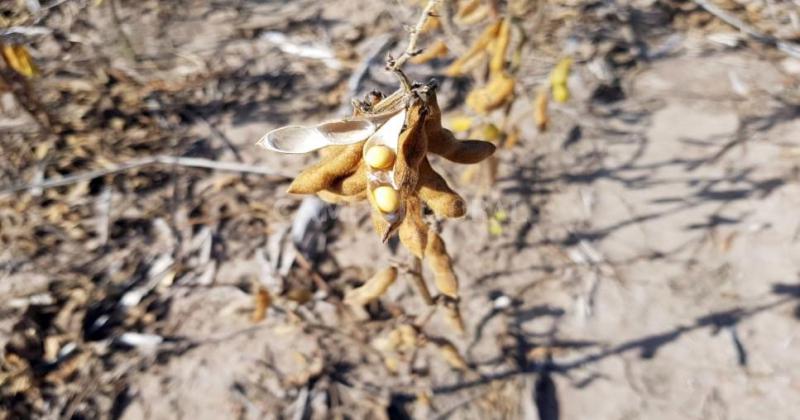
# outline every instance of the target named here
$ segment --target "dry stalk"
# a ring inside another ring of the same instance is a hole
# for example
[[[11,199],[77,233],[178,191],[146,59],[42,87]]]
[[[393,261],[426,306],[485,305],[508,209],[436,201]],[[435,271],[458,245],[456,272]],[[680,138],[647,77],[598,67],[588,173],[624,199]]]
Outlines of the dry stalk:
[[[202,158],[180,157],[164,155],[156,156],[130,160],[108,168],[100,169],[57,178],[47,179],[41,182],[6,187],[0,190],[0,197],[5,195],[27,190],[59,187],[98,178],[104,176],[150,165],[159,164],[208,169],[278,177],[282,179],[291,179],[291,176],[267,169],[261,166],[227,162],[220,162]]]
[[[412,85],[410,80],[402,70],[403,65],[412,57],[420,53],[421,50],[417,48],[417,44],[420,34],[428,19],[434,15],[434,10],[442,0],[429,0],[424,8],[418,21],[414,27],[410,29],[409,40],[406,48],[402,54],[395,59],[390,57],[387,63],[387,70],[395,73],[406,91],[410,91]]]

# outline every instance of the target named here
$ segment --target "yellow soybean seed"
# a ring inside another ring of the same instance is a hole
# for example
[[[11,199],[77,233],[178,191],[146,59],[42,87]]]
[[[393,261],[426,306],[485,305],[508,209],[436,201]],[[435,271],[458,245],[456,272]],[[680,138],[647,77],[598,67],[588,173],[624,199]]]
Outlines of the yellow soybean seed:
[[[399,195],[397,191],[391,187],[386,185],[377,187],[373,192],[375,203],[380,211],[386,213],[393,213],[399,208]]]
[[[393,165],[395,158],[395,154],[389,147],[381,145],[377,145],[369,148],[364,157],[365,161],[370,167],[378,169],[387,169]]]

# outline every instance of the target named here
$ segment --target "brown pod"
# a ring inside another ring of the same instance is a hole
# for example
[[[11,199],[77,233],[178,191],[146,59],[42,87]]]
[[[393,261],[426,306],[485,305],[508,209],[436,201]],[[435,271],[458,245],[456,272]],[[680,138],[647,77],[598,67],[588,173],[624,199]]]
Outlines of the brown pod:
[[[381,297],[388,289],[395,280],[397,276],[397,269],[394,267],[389,267],[376,273],[363,285],[355,289],[348,291],[345,296],[345,301],[359,306],[363,306]]]
[[[423,259],[427,241],[427,234],[428,226],[423,222],[422,215],[421,203],[418,197],[412,196],[406,202],[406,214],[399,228],[399,239],[404,246],[418,258]]]
[[[496,146],[490,142],[478,140],[457,140],[452,132],[446,129],[442,129],[436,138],[430,138],[428,144],[428,150],[445,158],[456,163],[469,164],[477,163],[492,155],[496,149]]]
[[[296,194],[311,194],[330,187],[338,178],[349,175],[355,172],[362,158],[362,153],[363,141],[355,144],[344,146],[335,146],[329,147],[324,157],[317,163],[302,171],[294,180],[289,187],[288,192]]]
[[[394,171],[394,179],[397,189],[401,192],[401,196],[408,196],[416,190],[419,176],[418,172],[420,163],[426,155],[427,147],[427,137],[424,130],[424,124],[427,113],[427,108],[421,98],[414,97],[408,109],[405,121],[405,129],[400,135],[398,142],[398,148]]]
[[[510,40],[510,22],[506,19],[502,19],[500,26],[498,36],[495,42],[490,63],[490,71],[493,73],[500,73],[505,65],[505,58]]]
[[[351,196],[360,194],[366,191],[367,185],[366,166],[362,163],[358,165],[358,169],[353,173],[335,180],[326,190],[332,193],[345,196]]]
[[[515,80],[505,73],[494,73],[488,82],[485,86],[475,89],[469,93],[465,101],[467,106],[479,113],[485,114],[503,105],[512,98],[515,85]]]
[[[428,238],[425,256],[431,269],[434,274],[434,282],[438,290],[443,294],[452,298],[457,299],[458,295],[458,281],[452,266],[452,261],[446,250],[445,244],[439,235],[431,229],[428,230]]]
[[[439,136],[442,129],[442,117],[441,110],[438,104],[438,100],[434,89],[429,89],[427,93],[427,98],[428,114],[425,120],[425,129],[429,144],[435,138]]]
[[[449,187],[445,179],[432,168],[427,158],[420,164],[420,184],[418,192],[419,196],[434,213],[437,217],[444,218],[455,218],[464,216],[466,212],[466,205],[462,197]]]
[[[465,70],[465,64],[469,62],[474,58],[484,52],[491,42],[496,38],[501,27],[501,21],[497,21],[486,28],[482,34],[478,37],[469,50],[456,60],[444,71],[447,76],[458,76],[464,74]]]

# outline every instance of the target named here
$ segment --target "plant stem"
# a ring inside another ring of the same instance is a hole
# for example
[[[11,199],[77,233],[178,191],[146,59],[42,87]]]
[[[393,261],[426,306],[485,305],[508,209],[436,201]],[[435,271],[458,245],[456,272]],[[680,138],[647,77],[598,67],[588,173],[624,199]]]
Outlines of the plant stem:
[[[408,44],[404,52],[397,59],[390,59],[387,65],[387,69],[393,72],[397,75],[406,91],[410,90],[411,86],[411,82],[402,70],[402,66],[412,57],[418,53],[417,46],[419,35],[428,19],[432,15],[435,8],[442,0],[429,0],[424,8],[420,17],[417,23],[410,31]]]

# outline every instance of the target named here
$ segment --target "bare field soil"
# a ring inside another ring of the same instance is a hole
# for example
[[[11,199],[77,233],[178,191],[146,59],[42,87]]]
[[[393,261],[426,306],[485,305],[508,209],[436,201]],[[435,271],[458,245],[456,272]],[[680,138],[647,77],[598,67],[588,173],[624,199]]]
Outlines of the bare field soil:
[[[331,206],[285,193],[290,177],[315,160],[310,156],[272,154],[253,145],[266,131],[287,124],[309,124],[349,114],[350,98],[376,88],[391,93],[397,82],[382,69],[386,53],[400,51],[420,8],[407,2],[345,1],[130,2],[109,0],[99,6],[78,1],[61,4],[40,23],[55,30],[31,48],[42,71],[32,90],[51,110],[37,117],[4,92],[0,129],[0,418],[217,419],[221,418],[672,419],[796,419],[800,399],[800,60],[742,38],[733,48],[712,39],[738,33],[689,2],[604,4],[588,2],[533,2],[521,25],[535,42],[524,50],[517,89],[523,98],[510,111],[521,132],[515,147],[497,149],[497,174],[490,186],[481,179],[464,183],[462,169],[441,160],[433,162],[468,201],[467,217],[439,223],[460,279],[465,335],[454,333],[440,312],[426,307],[409,280],[402,275],[383,298],[358,317],[341,306],[341,295],[383,267],[408,257],[395,241],[383,245],[372,229],[367,205]],[[549,129],[537,131],[531,103],[551,68],[566,49],[587,59],[577,60],[569,77],[570,101],[551,104]],[[451,57],[408,68],[416,80],[439,79],[445,119],[466,113],[463,101],[471,81],[441,75]],[[380,342],[404,322],[419,325],[430,338],[447,338],[468,364],[456,370],[435,340],[408,352],[384,353]],[[234,171],[192,167],[166,160],[123,169],[120,165],[161,155],[232,164]],[[8,188],[106,168],[112,172],[49,188]],[[277,290],[263,320],[252,321],[260,286]],[[606,62],[609,80],[598,79],[597,62]],[[53,125],[49,131],[39,129],[43,117]]]

